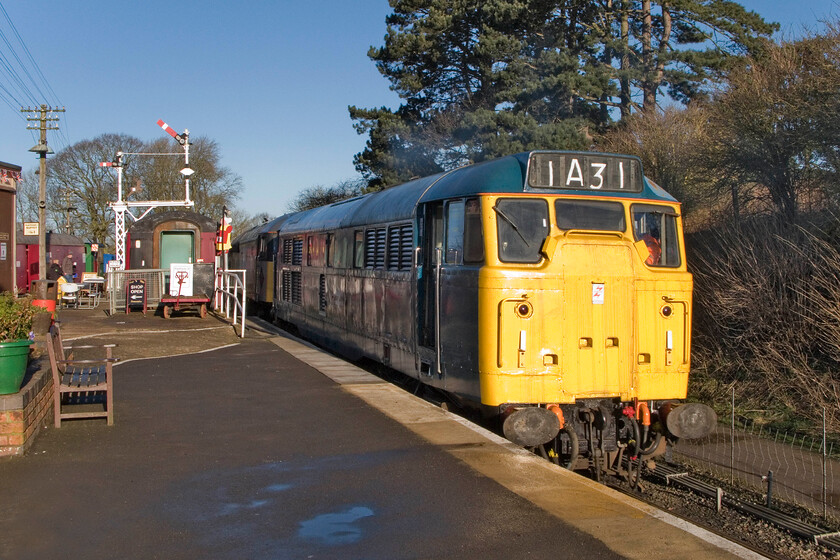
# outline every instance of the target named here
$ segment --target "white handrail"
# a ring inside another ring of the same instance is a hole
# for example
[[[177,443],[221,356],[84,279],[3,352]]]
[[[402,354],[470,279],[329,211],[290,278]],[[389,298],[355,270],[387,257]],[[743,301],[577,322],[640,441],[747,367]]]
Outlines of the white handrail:
[[[222,270],[220,269],[216,271],[215,290],[215,308],[219,313],[224,312],[226,318],[229,318],[232,311],[234,326],[240,321],[240,337],[244,339],[245,327],[245,313],[246,292],[245,288],[246,270]]]

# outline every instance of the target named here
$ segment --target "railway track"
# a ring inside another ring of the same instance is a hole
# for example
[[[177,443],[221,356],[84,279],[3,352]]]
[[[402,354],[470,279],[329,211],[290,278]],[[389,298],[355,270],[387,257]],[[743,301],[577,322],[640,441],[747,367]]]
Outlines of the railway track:
[[[834,532],[820,526],[809,523],[780,511],[723,492],[720,487],[705,481],[685,470],[663,462],[658,462],[654,470],[646,470],[644,478],[661,486],[682,490],[706,501],[691,514],[680,513],[679,508],[662,504],[661,498],[654,495],[649,485],[648,491],[638,492],[628,490],[626,485],[615,485],[616,489],[652,505],[667,510],[671,513],[772,558],[796,559],[801,558],[833,558],[840,549],[840,532]],[[779,530],[780,536],[765,536],[765,543],[755,535],[757,522],[762,522]],[[715,509],[724,513],[728,511],[739,512],[746,522],[734,522],[730,519],[722,519]],[[784,538],[785,533],[801,545],[796,547],[790,543],[774,546],[774,542]],[[778,552],[779,548],[785,549],[783,553]],[[683,501],[689,499],[683,495]]]
[[[647,492],[628,489],[627,484],[617,484],[609,483],[608,486],[614,490],[655,507],[668,511],[669,514],[738,544],[770,560],[790,560],[795,557],[780,554],[770,550],[765,546],[759,546],[750,541],[735,534],[730,530],[723,529],[718,525],[700,519],[695,515],[687,514],[664,505]]]
[[[656,469],[651,472],[652,476],[660,478],[667,484],[674,484],[679,485],[708,498],[719,502],[722,507],[729,507],[777,526],[799,537],[834,550],[840,551],[840,532],[833,531],[804,522],[777,510],[743,500],[722,492],[720,488],[692,476],[688,473],[668,464],[657,463]]]

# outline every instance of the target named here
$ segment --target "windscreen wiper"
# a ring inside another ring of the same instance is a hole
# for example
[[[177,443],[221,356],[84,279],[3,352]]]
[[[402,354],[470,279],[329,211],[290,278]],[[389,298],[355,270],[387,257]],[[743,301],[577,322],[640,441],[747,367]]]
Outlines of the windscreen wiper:
[[[520,231],[518,227],[511,218],[506,215],[498,206],[494,205],[492,208],[500,217],[506,221],[519,236],[528,247],[532,246],[531,245],[526,238]]]

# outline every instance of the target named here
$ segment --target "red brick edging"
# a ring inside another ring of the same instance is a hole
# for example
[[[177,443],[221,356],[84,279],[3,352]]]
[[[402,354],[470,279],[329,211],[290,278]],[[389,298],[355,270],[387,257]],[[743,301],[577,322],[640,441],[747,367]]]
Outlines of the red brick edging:
[[[7,395],[0,395],[0,457],[23,455],[31,445],[47,418],[52,416],[53,400],[53,380],[46,355],[30,361],[24,384],[18,393]]]

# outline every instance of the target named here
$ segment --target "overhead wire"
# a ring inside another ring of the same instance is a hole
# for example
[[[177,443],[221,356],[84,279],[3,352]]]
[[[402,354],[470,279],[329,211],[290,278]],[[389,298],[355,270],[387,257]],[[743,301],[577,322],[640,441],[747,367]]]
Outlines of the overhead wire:
[[[49,82],[46,78],[23,40],[17,30],[7,13],[1,2],[0,3],[0,9],[3,13],[25,53],[40,78],[42,82],[52,95],[58,104],[62,104],[60,99],[51,86]]]
[[[13,98],[18,104],[23,105],[21,97],[22,95],[28,104],[37,104],[37,99],[30,88],[21,77],[13,61],[17,61],[17,65],[29,78],[30,83],[32,79],[16,52],[15,48],[9,40],[2,28],[0,28],[0,38],[5,45],[7,53],[0,49],[0,65],[11,80],[10,85],[15,88],[17,95]],[[4,8],[0,3],[0,10],[4,15],[7,22],[13,28],[13,24]]]
[[[17,66],[21,69],[40,95],[40,99],[46,99],[47,97],[40,88],[20,58],[4,32],[0,28],[0,37],[7,47],[9,52],[17,63]],[[0,52],[0,57],[6,67],[10,72],[14,72],[13,77],[18,84],[24,89],[29,96],[31,101],[35,102],[37,98],[32,93],[30,89],[25,84],[17,72],[13,70],[13,65],[9,59]],[[3,5],[0,5],[1,10]]]
[[[63,105],[24,41],[1,1],[0,10],[11,33],[8,33],[0,26],[0,77],[5,74],[8,78],[5,86],[0,82],[0,99],[25,122],[30,122],[22,110],[28,108],[37,109],[41,104],[56,108]],[[57,127],[55,138],[58,145],[70,146],[66,130],[66,119],[62,118],[64,113],[49,113],[49,118],[61,118],[65,125]],[[36,137],[35,131],[30,129],[31,136]]]

